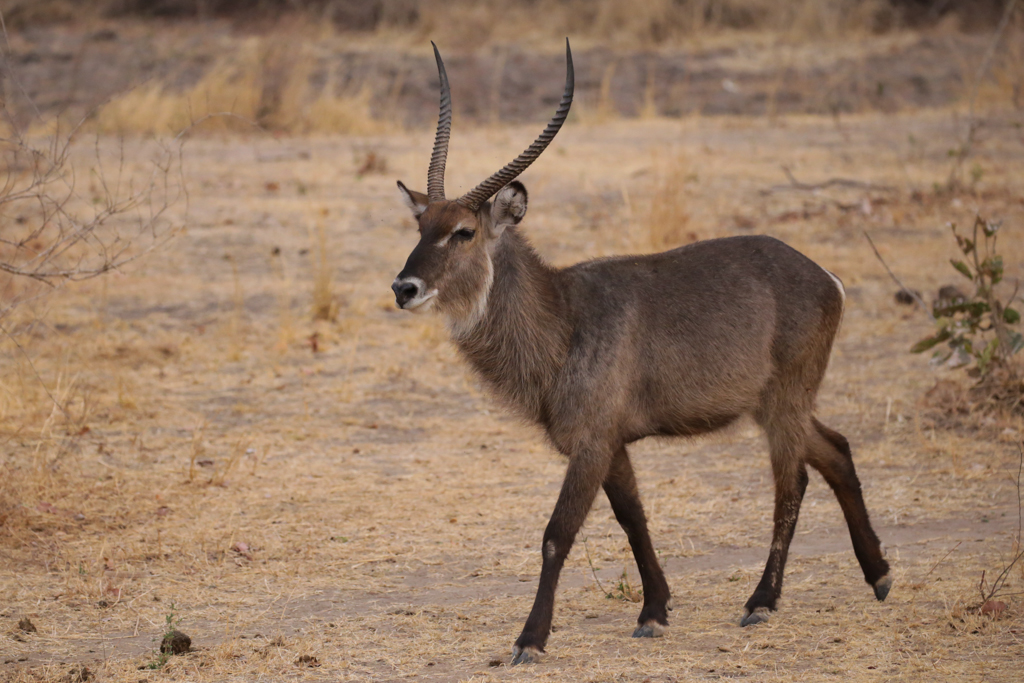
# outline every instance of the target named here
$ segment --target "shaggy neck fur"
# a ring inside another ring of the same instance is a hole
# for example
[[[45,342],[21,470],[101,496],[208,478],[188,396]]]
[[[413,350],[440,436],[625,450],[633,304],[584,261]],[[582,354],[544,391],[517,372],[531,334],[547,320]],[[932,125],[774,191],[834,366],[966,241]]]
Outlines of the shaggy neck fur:
[[[486,309],[475,326],[454,338],[455,343],[473,367],[501,398],[525,417],[546,424],[548,415],[547,398],[567,355],[570,328],[556,281],[558,272],[544,262],[514,226],[505,230],[493,253],[493,283],[486,301]]]

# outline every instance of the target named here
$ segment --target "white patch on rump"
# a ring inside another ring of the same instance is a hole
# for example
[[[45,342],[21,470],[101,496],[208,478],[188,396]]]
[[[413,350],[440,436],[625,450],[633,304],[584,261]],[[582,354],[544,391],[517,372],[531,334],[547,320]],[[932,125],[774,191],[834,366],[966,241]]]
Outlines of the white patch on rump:
[[[835,283],[839,291],[843,303],[844,309],[845,307],[846,295],[844,286],[839,278],[834,274],[826,269],[822,268],[826,273]]]

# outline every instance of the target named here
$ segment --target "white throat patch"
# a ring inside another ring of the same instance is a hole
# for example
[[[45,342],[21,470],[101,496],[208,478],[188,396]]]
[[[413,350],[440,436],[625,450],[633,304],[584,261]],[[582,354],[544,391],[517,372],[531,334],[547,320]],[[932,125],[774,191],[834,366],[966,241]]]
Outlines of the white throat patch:
[[[484,285],[481,289],[474,304],[468,314],[462,318],[451,315],[447,315],[447,325],[452,338],[457,339],[467,336],[473,330],[486,314],[488,301],[494,278],[494,270],[492,258],[488,252],[486,259],[486,273]]]

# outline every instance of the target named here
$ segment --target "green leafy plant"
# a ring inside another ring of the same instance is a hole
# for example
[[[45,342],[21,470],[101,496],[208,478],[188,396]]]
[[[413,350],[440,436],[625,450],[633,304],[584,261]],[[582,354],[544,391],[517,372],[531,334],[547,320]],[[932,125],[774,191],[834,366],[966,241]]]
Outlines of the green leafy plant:
[[[177,626],[180,622],[180,618],[176,617],[174,602],[170,602],[169,611],[165,616],[165,630],[161,637],[161,646],[156,654],[156,658],[152,661],[141,667],[139,669],[159,670],[165,665],[172,655],[170,651],[165,649],[162,645],[169,637],[173,637]]]
[[[1003,279],[1003,259],[996,251],[999,223],[986,220],[979,215],[975,219],[970,237],[962,236],[954,223],[950,227],[964,258],[950,260],[951,265],[974,285],[974,295],[964,295],[952,288],[956,292],[948,296],[941,296],[932,304],[937,331],[916,343],[910,351],[921,354],[945,342],[947,348],[937,350],[932,358],[939,363],[949,362],[952,367],[970,366],[967,373],[984,381],[997,369],[1005,370],[1014,379],[1017,374],[1010,359],[1024,348],[1024,336],[1015,327],[1020,323],[1021,315],[1012,305],[1017,296],[1017,287],[1005,302],[997,295],[996,288]]]

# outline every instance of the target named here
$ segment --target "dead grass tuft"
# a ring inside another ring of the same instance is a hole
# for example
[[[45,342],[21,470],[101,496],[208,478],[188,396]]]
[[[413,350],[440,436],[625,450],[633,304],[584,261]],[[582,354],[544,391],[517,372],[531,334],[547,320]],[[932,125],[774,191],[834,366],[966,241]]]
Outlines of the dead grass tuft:
[[[330,259],[326,227],[324,221],[325,215],[316,222],[316,226],[311,232],[311,237],[313,248],[310,253],[312,276],[312,316],[314,320],[335,321],[338,315],[339,305],[334,289],[333,274],[333,263]]]
[[[599,125],[621,117],[612,96],[612,84],[618,65],[616,61],[612,59],[603,71],[598,91],[595,98],[580,98],[579,106],[574,107],[575,116],[580,122],[586,125]]]
[[[262,77],[257,39],[249,39],[242,44],[238,55],[223,59],[202,76],[196,84],[186,91],[179,92],[158,81],[144,83],[113,99],[98,110],[92,120],[98,132],[115,134],[140,133],[161,135],[180,130],[207,116],[226,113],[232,116],[213,116],[201,125],[205,131],[244,130],[261,119]]]
[[[696,241],[698,237],[690,227],[689,199],[686,192],[687,185],[692,182],[695,176],[684,154],[677,153],[666,161],[655,163],[656,172],[648,209],[644,218],[644,225],[639,226],[640,234],[646,235],[646,242],[639,247],[646,251],[658,252],[663,251]]]
[[[321,83],[317,77],[321,61],[311,48],[282,36],[274,38],[249,37],[243,40],[232,54],[221,58],[191,87],[181,88],[166,82],[152,81],[138,86],[104,104],[93,117],[93,124],[99,132],[116,134],[137,133],[158,135],[180,130],[205,117],[201,127],[205,131],[250,131],[254,125],[274,130],[303,134],[312,133],[370,134],[383,132],[387,127],[372,111],[372,90],[366,85],[347,90],[339,86],[336,70],[328,69]]]
[[[205,424],[197,426],[192,430],[189,459],[188,482],[194,482],[196,475],[196,468],[201,458],[205,453],[205,447],[203,443],[203,432]]]

